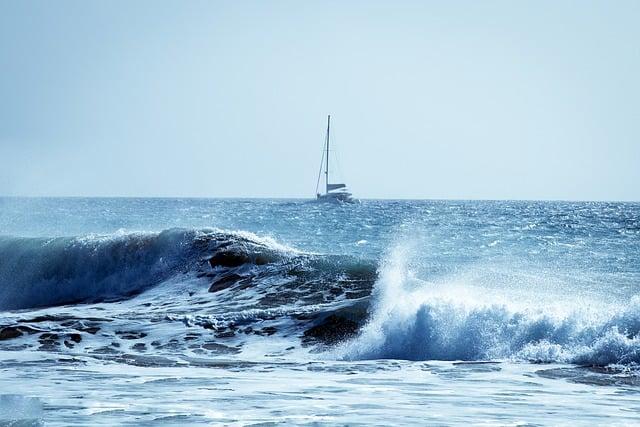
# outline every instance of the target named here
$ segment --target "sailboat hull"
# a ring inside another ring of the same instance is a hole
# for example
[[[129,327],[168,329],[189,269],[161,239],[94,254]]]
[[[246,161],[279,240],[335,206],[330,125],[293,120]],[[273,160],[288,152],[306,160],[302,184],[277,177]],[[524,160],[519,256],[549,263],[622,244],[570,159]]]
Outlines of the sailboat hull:
[[[326,202],[354,203],[356,202],[351,193],[345,192],[338,192],[334,193],[318,194],[317,197],[317,201]]]

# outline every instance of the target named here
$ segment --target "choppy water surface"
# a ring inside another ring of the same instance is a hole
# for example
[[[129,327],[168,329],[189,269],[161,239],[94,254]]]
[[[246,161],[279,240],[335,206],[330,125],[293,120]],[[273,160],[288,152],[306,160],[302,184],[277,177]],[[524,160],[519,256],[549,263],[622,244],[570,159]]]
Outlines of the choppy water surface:
[[[492,424],[628,424],[640,422],[640,204],[625,203],[500,202],[452,201],[365,201],[351,206],[286,200],[118,199],[0,199],[0,423],[18,420],[25,425],[114,424],[196,425],[283,422],[294,424],[449,424],[486,422]]]

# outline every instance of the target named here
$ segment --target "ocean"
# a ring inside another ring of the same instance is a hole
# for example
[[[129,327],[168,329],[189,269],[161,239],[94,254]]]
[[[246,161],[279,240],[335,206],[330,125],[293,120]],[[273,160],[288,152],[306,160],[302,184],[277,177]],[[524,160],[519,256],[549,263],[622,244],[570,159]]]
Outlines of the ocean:
[[[0,198],[0,425],[386,425],[624,425],[640,423],[640,203],[507,201],[365,200],[355,204],[321,203],[306,200],[113,198]]]

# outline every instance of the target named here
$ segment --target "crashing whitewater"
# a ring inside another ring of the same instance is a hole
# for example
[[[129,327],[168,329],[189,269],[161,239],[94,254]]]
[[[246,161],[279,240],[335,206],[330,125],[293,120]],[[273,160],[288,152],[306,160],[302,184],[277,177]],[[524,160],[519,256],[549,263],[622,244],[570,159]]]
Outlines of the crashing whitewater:
[[[83,352],[130,363],[192,363],[206,351],[225,357],[259,352],[268,340],[278,345],[266,345],[270,352],[295,348],[341,360],[384,359],[470,361],[508,360],[541,363],[558,362],[594,366],[621,365],[633,369],[640,361],[640,299],[634,298],[622,307],[593,304],[584,306],[581,299],[539,303],[535,298],[467,286],[454,278],[433,283],[417,278],[408,265],[414,248],[399,244],[379,263],[353,257],[307,253],[249,233],[207,229],[171,229],[158,233],[122,233],[53,239],[0,237],[0,308],[7,313],[0,328],[0,345],[8,349],[34,348],[64,353]],[[137,349],[154,348],[159,356],[154,359],[127,356]],[[109,344],[117,339],[132,346]]]
[[[604,312],[594,307],[582,308],[569,301],[562,301],[556,306],[533,304],[534,298],[509,304],[486,290],[470,290],[458,285],[426,283],[415,278],[407,268],[408,252],[398,247],[381,266],[378,280],[373,291],[369,317],[356,338],[341,345],[335,353],[344,359],[463,360],[468,361],[505,360],[545,363],[558,362],[593,366],[620,365],[633,366],[640,363],[640,298],[634,298],[625,306],[618,309]]]

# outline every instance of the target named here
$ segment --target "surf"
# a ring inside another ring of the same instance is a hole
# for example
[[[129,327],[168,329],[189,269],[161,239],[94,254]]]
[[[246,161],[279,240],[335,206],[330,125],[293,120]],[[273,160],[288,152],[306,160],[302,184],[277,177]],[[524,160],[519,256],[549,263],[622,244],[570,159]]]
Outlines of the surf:
[[[343,343],[334,350],[335,357],[346,360],[397,359],[417,361],[439,360],[446,361],[481,361],[504,360],[539,363],[567,363],[594,366],[618,365],[635,366],[640,365],[640,297],[635,297],[625,305],[614,308],[610,305],[593,305],[585,307],[565,301],[555,306],[536,302],[536,297],[518,301],[514,294],[509,295],[508,285],[501,298],[497,298],[492,290],[480,290],[453,283],[435,284],[415,279],[406,262],[411,256],[406,247],[399,246],[392,250],[380,268],[378,280],[374,287],[368,320],[356,338]]]
[[[350,257],[307,253],[287,246],[267,237],[260,237],[250,232],[213,229],[181,229],[175,228],[157,232],[120,232],[112,234],[49,238],[0,237],[0,310],[10,310],[49,307],[70,304],[83,304],[132,298],[161,284],[185,282],[190,278],[201,279],[197,290],[203,288],[214,294],[209,298],[224,300],[236,293],[253,294],[267,305],[273,306],[291,301],[323,301],[323,293],[336,296],[344,295],[361,288],[371,288],[375,277],[375,264]],[[171,288],[165,298],[171,299]]]

